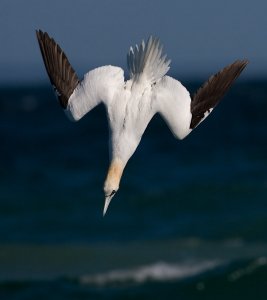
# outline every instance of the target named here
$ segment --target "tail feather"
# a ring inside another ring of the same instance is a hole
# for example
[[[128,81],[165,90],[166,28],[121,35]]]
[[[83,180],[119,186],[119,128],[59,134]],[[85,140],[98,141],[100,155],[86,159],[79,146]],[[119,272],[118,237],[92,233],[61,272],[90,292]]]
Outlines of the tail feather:
[[[170,60],[168,60],[166,55],[162,56],[163,47],[161,44],[159,39],[151,36],[150,37],[145,44],[143,40],[140,45],[136,45],[134,49],[131,47],[127,56],[127,63],[130,74],[130,77],[137,80],[143,73],[151,83],[155,83],[166,74],[169,69]]]

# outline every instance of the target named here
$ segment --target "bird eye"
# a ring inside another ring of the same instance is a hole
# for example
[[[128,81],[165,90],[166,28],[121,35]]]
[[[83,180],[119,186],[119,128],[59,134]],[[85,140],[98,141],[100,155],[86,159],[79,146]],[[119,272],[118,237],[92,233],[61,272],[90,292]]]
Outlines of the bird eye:
[[[111,196],[113,196],[116,192],[117,191],[113,190],[110,195]]]

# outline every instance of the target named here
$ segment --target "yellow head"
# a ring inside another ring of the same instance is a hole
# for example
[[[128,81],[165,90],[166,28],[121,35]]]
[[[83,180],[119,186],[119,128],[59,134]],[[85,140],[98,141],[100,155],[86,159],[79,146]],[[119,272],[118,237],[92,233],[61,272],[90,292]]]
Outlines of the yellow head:
[[[116,158],[111,161],[111,162],[104,185],[105,203],[104,207],[103,216],[105,215],[112,198],[113,198],[117,191],[118,191],[119,187],[120,180],[123,172],[124,166],[123,162],[120,159]]]

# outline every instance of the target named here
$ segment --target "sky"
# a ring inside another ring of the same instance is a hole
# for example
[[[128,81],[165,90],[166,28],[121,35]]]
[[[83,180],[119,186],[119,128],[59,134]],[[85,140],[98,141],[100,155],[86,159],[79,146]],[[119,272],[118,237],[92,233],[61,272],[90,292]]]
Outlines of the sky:
[[[221,1],[211,0],[132,0],[48,0],[44,1],[34,0],[0,0],[0,84],[13,83],[48,82],[35,35],[35,29],[41,29],[48,32],[60,45],[67,55],[72,65],[80,77],[91,69],[99,66],[108,64],[120,66],[126,70],[126,55],[129,47],[152,35],[159,37],[169,58],[172,60],[170,74],[175,74],[179,79],[198,78],[217,72],[221,68],[237,59],[249,59],[250,64],[242,77],[247,78],[259,77],[267,78],[267,19],[266,15],[267,7],[267,0],[225,0]]]

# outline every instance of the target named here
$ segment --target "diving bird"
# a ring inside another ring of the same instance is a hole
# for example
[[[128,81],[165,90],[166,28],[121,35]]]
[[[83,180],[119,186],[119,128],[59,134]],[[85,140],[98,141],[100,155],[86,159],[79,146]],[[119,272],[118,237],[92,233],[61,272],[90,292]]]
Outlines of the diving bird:
[[[67,115],[72,121],[77,121],[101,102],[105,105],[110,131],[110,163],[104,185],[105,200],[103,214],[105,214],[112,199],[118,190],[123,171],[128,161],[135,151],[147,126],[155,114],[159,113],[167,123],[174,136],[179,139],[183,139],[208,116],[249,62],[246,60],[238,60],[227,66],[211,77],[199,88],[195,94],[191,97],[187,89],[179,82],[166,74],[169,69],[170,62],[163,53],[163,47],[158,38],[150,36],[147,41],[130,48],[127,57],[129,79],[125,80],[123,70],[119,67],[109,65],[96,68],[85,74],[83,80],[80,80],[59,45],[45,32],[38,30],[36,33],[46,70],[57,95],[59,102]]]

